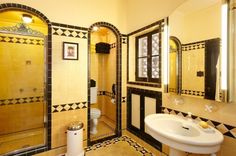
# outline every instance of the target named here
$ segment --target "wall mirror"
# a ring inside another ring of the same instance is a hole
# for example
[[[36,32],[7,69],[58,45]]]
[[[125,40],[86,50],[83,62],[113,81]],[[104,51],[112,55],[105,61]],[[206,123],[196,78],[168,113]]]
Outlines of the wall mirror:
[[[182,95],[221,101],[220,82],[220,69],[221,63],[220,59],[221,27],[221,10],[222,0],[187,0],[171,14],[169,18],[170,33],[170,39],[169,43],[170,47],[169,52],[169,79],[168,92],[176,93]]]

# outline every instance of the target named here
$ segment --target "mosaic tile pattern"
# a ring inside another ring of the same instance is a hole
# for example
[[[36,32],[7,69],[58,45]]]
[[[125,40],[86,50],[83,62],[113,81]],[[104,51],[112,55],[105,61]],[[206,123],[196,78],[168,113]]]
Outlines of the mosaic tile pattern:
[[[19,104],[27,104],[31,103],[34,104],[32,103],[43,102],[44,100],[44,96],[36,96],[34,97],[26,97],[18,98],[4,99],[0,99],[0,106],[12,105]]]
[[[182,44],[182,51],[186,51],[198,49],[202,49],[205,48],[205,41],[199,41],[201,42],[197,42],[186,44]]]
[[[192,114],[192,118],[197,121],[204,121],[206,122],[213,127],[219,130],[223,135],[234,138],[235,140],[236,138],[236,127],[234,126],[233,126],[226,124],[215,121],[208,119],[193,115]],[[171,114],[178,115],[184,117],[186,117],[188,114],[184,112],[179,111],[168,108],[162,107],[162,112],[167,114]]]
[[[122,36],[122,42],[121,40],[122,44],[127,44],[127,37]]]
[[[125,103],[126,101],[126,97],[122,97],[122,103]]]
[[[93,150],[95,150],[101,148],[108,147],[110,145],[115,144],[119,142],[126,142],[138,152],[143,155],[148,156],[148,155],[152,156],[153,154],[143,147],[136,142],[131,139],[130,137],[126,136],[121,136],[123,137],[116,138],[109,140],[99,143],[93,145],[86,148],[85,151],[87,152]]]
[[[182,89],[181,92],[181,94],[191,95],[198,96],[205,96],[205,92],[192,90],[186,90]]]
[[[0,35],[0,42],[13,43],[23,44],[38,45],[43,46],[44,44],[44,40],[42,39],[37,39],[22,37],[5,36]]]
[[[97,94],[99,96],[103,96],[104,95],[109,97],[112,98],[112,93],[107,91],[98,91]],[[126,97],[122,97],[121,100],[122,103],[126,102]]]
[[[87,39],[88,37],[88,32],[83,30],[75,29],[68,28],[64,27],[57,27],[53,26],[52,29],[52,34],[55,35],[64,36],[76,38]]]
[[[57,105],[53,105],[52,108],[52,113],[67,111],[81,109],[87,108],[87,102],[78,102],[74,103],[64,104]]]

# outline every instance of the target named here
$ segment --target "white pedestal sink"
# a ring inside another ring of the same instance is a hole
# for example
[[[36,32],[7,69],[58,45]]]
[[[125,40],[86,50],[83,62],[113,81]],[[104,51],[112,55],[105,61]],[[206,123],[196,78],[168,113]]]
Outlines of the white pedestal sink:
[[[204,129],[196,123],[194,121],[190,121],[184,118],[180,117],[176,115],[166,114],[152,114],[145,117],[146,130],[150,135],[159,141],[169,146],[170,150],[169,156],[182,156],[186,155],[185,151],[186,152],[202,154],[210,154],[214,156],[217,151],[219,151],[221,143],[223,142],[223,135],[219,131],[212,127]]]

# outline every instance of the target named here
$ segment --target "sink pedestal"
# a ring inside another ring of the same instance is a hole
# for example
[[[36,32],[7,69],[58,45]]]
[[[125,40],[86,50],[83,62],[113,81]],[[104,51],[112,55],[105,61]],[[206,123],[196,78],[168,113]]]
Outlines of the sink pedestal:
[[[187,156],[187,153],[183,151],[178,150],[170,147],[169,152],[169,156]]]

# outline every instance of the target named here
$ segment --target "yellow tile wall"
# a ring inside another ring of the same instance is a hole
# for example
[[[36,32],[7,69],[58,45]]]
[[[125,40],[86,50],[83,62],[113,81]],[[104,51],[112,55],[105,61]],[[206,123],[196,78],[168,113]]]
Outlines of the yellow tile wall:
[[[88,51],[87,47],[88,41],[87,39],[59,36],[53,35],[52,40],[53,41],[52,46],[52,101],[52,105],[56,105],[72,103],[79,102],[87,102],[87,72],[87,59]],[[69,124],[74,121],[82,121],[85,127],[83,135],[85,141],[87,138],[87,108],[84,109],[65,111],[64,112],[52,113],[52,148],[55,148],[66,145],[66,135],[65,131]],[[79,60],[62,60],[62,42],[71,42],[79,44]]]

